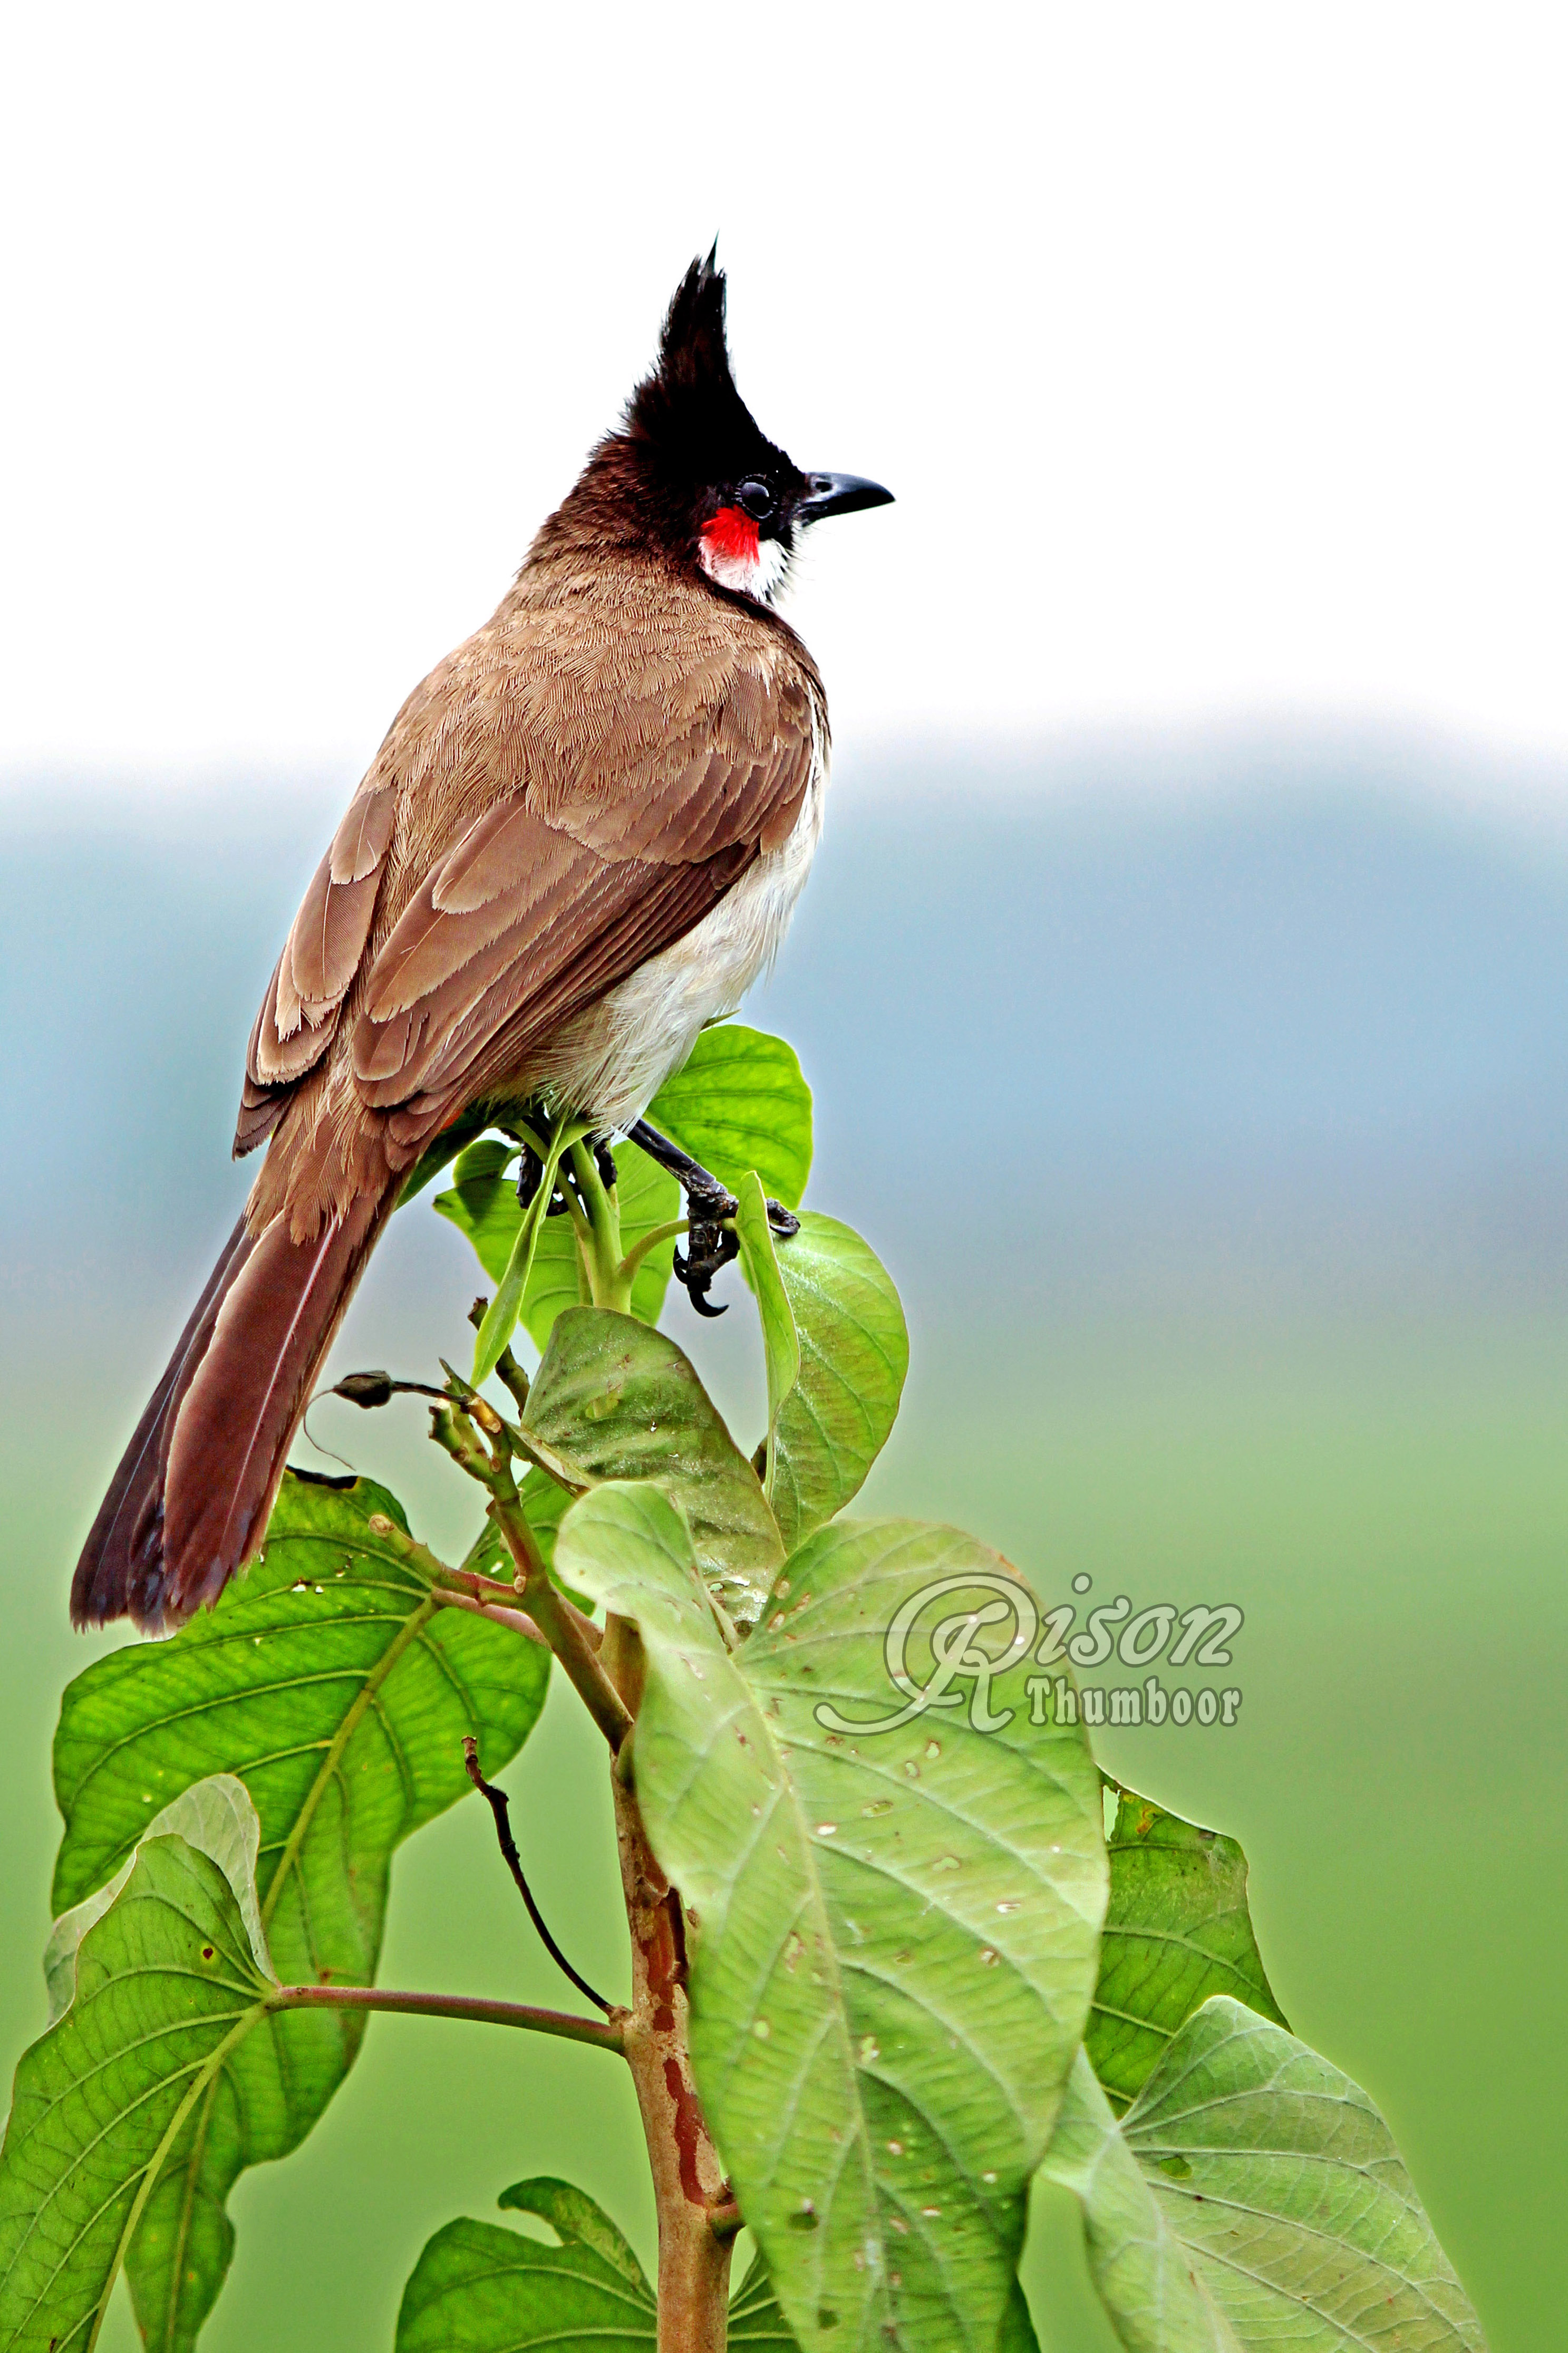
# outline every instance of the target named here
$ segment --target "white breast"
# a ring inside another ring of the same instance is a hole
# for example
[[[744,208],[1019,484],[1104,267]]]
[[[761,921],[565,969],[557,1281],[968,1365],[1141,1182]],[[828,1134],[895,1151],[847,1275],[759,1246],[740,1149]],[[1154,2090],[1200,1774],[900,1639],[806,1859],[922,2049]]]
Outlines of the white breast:
[[[737,1009],[748,988],[776,955],[808,873],[822,831],[827,762],[815,718],[812,767],[799,818],[788,839],[778,849],[763,854],[709,914],[678,943],[652,957],[562,1033],[541,1075],[559,1105],[590,1113],[608,1131],[624,1133],[640,1117],[666,1078],[685,1061],[704,1025]]]

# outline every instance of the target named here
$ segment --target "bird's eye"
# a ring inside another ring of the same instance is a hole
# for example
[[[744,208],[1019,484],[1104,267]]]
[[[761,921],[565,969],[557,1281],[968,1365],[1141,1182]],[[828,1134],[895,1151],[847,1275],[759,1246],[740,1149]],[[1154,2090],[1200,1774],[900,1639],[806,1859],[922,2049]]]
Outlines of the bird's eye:
[[[768,486],[761,480],[750,479],[738,485],[735,496],[737,504],[755,521],[762,522],[773,513],[774,503],[773,496]]]

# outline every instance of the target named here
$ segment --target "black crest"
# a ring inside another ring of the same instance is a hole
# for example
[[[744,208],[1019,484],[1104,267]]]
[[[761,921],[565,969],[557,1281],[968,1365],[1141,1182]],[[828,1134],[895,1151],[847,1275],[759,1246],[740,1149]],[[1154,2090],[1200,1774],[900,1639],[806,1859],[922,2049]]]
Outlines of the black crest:
[[[702,486],[736,480],[748,472],[790,462],[762,433],[735,387],[725,334],[726,280],[716,261],[716,246],[705,259],[694,259],[674,293],[663,327],[656,366],[636,391],[626,409],[625,431],[641,460],[673,491],[687,494]]]

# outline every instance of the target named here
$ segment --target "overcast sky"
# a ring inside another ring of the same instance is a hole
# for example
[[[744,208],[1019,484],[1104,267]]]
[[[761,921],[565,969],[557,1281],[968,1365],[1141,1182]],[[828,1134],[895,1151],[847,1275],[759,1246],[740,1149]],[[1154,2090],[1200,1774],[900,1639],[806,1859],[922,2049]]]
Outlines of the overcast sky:
[[[4,468],[0,477],[0,773],[77,767],[181,777],[215,764],[321,763],[357,775],[408,687],[495,606],[534,530],[647,362],[674,280],[719,231],[742,393],[800,462],[881,477],[900,503],[819,529],[792,608],[826,671],[839,744],[926,729],[961,737],[1271,713],[1412,720],[1549,754],[1568,753],[1567,20],[1560,8],[1152,5],[879,9],[836,6],[223,6],[17,8],[0,55]]]

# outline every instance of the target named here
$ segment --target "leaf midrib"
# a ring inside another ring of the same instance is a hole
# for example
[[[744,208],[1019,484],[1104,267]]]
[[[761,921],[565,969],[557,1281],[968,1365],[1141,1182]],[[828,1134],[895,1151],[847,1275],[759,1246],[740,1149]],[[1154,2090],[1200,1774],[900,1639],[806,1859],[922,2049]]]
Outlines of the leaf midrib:
[[[379,1691],[402,1656],[419,1638],[441,1605],[430,1595],[408,1617],[364,1680],[361,1691],[345,1712],[292,1827],[259,1912],[264,1933],[269,1926],[289,1874],[296,1869],[303,1843],[322,1797],[353,1736],[374,1703]]]
[[[805,1827],[804,1804],[795,1790],[784,1753],[750,1684],[728,1652],[719,1644],[717,1652],[740,1686],[773,1769],[774,1817],[780,1805],[786,1807],[802,1858],[802,1873],[816,1915],[820,1945],[831,1978],[829,2031],[841,2045],[842,2064],[854,2118],[852,2147],[845,2147],[844,2166],[857,2155],[873,2211],[881,2217],[883,2194],[870,2155],[868,2121],[865,2114],[850,2039],[847,1999],[829,1907],[817,1869],[815,1852]],[[888,2310],[891,2293],[885,2260],[872,2296]],[[798,2101],[805,2071],[799,2072],[792,2084],[792,2098]],[[726,1910],[735,1884],[731,1875],[726,1889]],[[768,1975],[780,1965],[774,1959]],[[704,1753],[713,1754],[714,1743]]]

